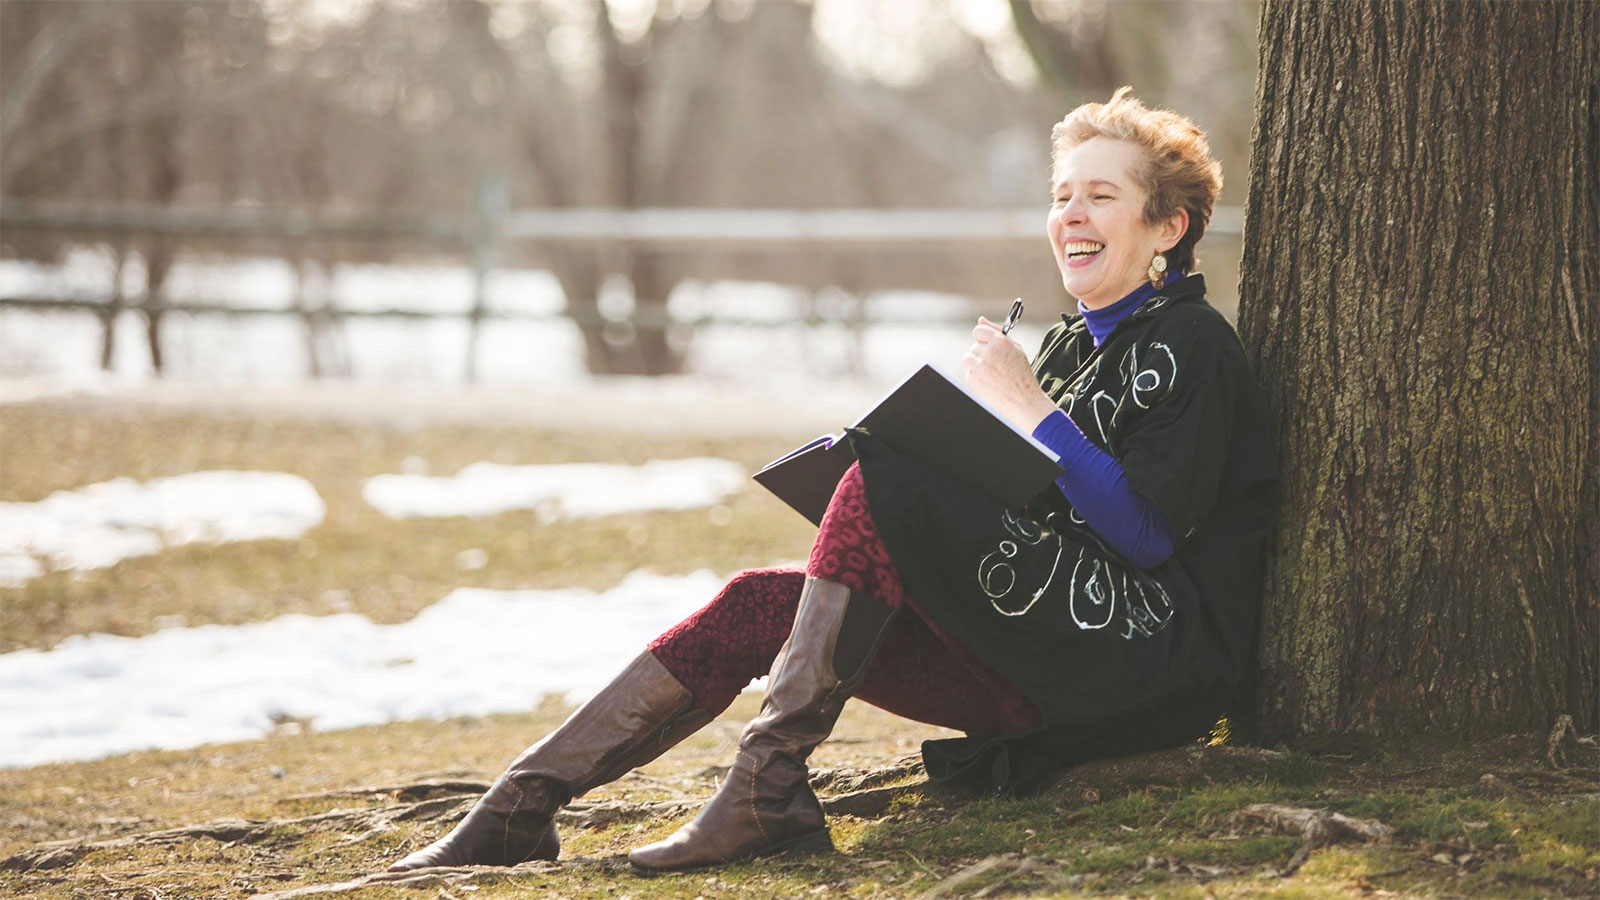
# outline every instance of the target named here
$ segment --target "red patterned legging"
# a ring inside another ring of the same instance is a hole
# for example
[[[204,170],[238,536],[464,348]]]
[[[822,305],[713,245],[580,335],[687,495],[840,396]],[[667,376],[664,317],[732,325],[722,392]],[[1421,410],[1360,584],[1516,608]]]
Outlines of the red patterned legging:
[[[696,707],[718,714],[754,679],[767,674],[793,623],[805,576],[822,577],[868,594],[903,612],[894,619],[855,696],[878,707],[911,719],[973,733],[1013,730],[1038,722],[1038,712],[1027,698],[917,612],[877,534],[869,512],[859,468],[853,465],[840,483],[824,517],[806,569],[756,569],[737,574],[710,603],[656,639],[649,647],[668,670],[694,694]]]

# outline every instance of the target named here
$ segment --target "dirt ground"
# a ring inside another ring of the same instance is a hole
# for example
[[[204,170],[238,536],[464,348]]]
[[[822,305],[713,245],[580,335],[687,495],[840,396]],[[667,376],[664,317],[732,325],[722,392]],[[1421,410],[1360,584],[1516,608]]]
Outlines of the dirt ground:
[[[524,714],[322,732],[292,720],[264,740],[0,771],[0,897],[139,899],[324,896],[372,898],[653,897],[1563,897],[1600,897],[1600,751],[1568,734],[1552,748],[1541,734],[1470,746],[1422,746],[1395,741],[1334,753],[1204,744],[1079,767],[1026,797],[989,797],[928,783],[917,760],[921,741],[947,733],[855,703],[814,758],[814,784],[829,810],[836,854],[754,861],[716,870],[645,879],[629,871],[626,849],[671,833],[709,797],[759,699],[747,693],[719,720],[653,764],[583,798],[560,816],[564,847],[561,861],[385,876],[386,864],[444,832],[512,755],[556,725],[568,710],[549,701]],[[0,500],[29,500],[110,477],[150,478],[216,466],[295,472],[312,481],[329,506],[325,523],[302,538],[127,560],[107,570],[52,574],[0,592],[0,650],[47,649],[71,633],[148,634],[175,615],[191,624],[260,621],[288,612],[355,611],[381,622],[405,621],[453,587],[608,586],[640,566],[671,574],[705,567],[723,573],[805,555],[811,527],[754,486],[712,512],[651,513],[555,526],[515,512],[486,520],[388,521],[360,501],[360,480],[420,457],[433,472],[452,472],[471,462],[640,461],[653,457],[719,455],[753,467],[843,420],[803,396],[752,396],[689,385],[610,385],[593,394],[483,392],[392,395],[353,388],[216,392],[178,386],[26,400],[15,383],[0,410]],[[484,548],[492,564],[464,573],[453,561],[462,547]],[[350,607],[320,605],[335,590]]]
[[[565,709],[550,704],[529,715],[395,725],[327,734],[282,733],[267,740],[0,773],[0,894],[45,898],[303,897],[798,897],[1084,896],[1235,897],[1580,897],[1600,895],[1600,788],[1592,764],[1551,769],[1535,738],[1445,750],[1408,748],[1356,758],[1225,746],[1197,746],[1080,766],[1041,792],[1020,798],[989,798],[929,784],[919,768],[917,745],[942,733],[854,703],[814,759],[814,784],[829,811],[837,854],[760,860],[715,870],[649,878],[631,872],[624,853],[685,823],[711,793],[758,698],[748,693],[722,718],[657,762],[585,797],[561,814],[562,859],[505,869],[469,868],[386,875],[385,865],[443,833],[516,749],[558,722]]]

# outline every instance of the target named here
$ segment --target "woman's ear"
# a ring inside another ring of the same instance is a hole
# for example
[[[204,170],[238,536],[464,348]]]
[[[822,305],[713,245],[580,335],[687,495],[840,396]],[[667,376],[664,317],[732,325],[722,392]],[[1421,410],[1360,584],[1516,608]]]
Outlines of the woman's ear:
[[[1189,218],[1187,210],[1180,208],[1164,222],[1159,233],[1160,251],[1164,253],[1172,249],[1188,230]]]

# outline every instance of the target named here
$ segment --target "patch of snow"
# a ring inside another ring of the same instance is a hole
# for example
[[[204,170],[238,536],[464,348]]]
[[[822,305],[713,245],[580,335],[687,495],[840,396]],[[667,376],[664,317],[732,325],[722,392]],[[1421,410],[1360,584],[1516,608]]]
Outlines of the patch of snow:
[[[114,384],[114,379],[100,372],[79,372],[57,377],[45,376],[19,377],[14,378],[0,376],[0,405],[29,403],[50,398],[99,395],[106,395]]]
[[[321,522],[326,509],[315,488],[302,477],[285,473],[208,470],[140,483],[125,477],[71,491],[59,491],[38,502],[0,502],[0,585],[17,586],[42,573],[41,559],[55,570],[104,568],[130,557],[158,554],[164,547],[186,544],[297,538]]]
[[[654,638],[715,597],[724,580],[703,570],[680,578],[637,571],[609,591],[456,589],[408,622],[382,627],[353,612],[323,617],[288,615],[256,625],[171,628],[139,639],[97,634],[69,637],[50,651],[27,650],[0,655],[0,769],[95,758],[146,748],[180,749],[207,743],[260,738],[284,720],[309,720],[312,728],[326,731],[387,722],[526,711],[552,693],[575,703],[593,695]]]
[[[7,587],[21,586],[31,580],[45,574],[45,570],[38,560],[31,556],[5,553],[0,553],[0,586]]]
[[[544,521],[595,517],[650,510],[679,510],[711,506],[746,486],[747,474],[740,464],[712,457],[651,461],[639,466],[591,463],[517,466],[483,462],[470,465],[451,478],[420,475],[382,475],[369,478],[362,488],[365,501],[391,518],[459,516],[485,516],[516,509],[537,510]]]

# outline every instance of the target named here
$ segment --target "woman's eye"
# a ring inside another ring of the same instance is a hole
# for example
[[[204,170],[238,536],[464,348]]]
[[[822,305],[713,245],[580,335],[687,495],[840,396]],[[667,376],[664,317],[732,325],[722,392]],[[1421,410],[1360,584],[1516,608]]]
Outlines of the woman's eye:
[[[1096,200],[1107,200],[1114,199],[1109,195],[1097,195],[1093,198]]]

